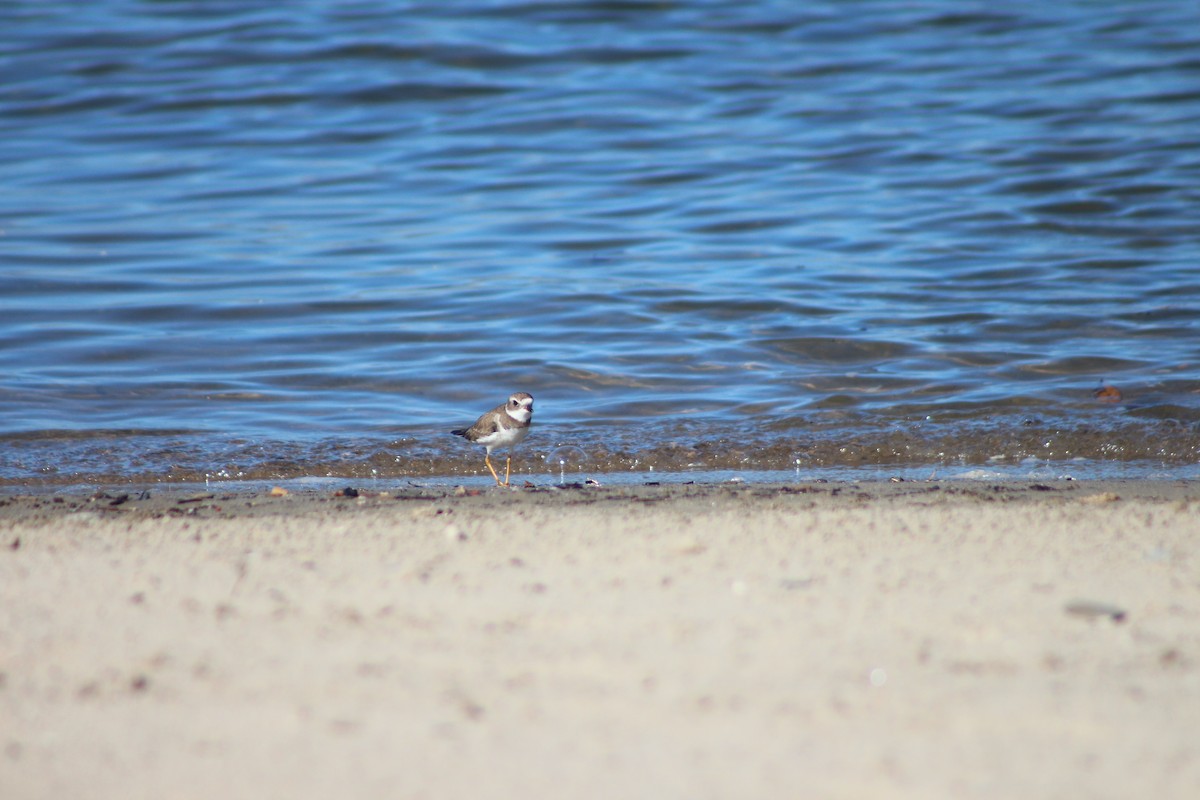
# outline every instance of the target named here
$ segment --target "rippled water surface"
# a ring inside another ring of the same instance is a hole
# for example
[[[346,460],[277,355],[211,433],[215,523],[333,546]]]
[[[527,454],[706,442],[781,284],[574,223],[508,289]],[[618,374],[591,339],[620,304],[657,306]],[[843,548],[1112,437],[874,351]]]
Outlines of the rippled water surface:
[[[247,477],[479,475],[483,454],[448,434],[520,389],[536,395],[535,428],[514,462],[521,472],[821,470],[1115,463],[1190,475],[1200,458],[1200,12],[1195,3],[732,2],[163,2],[107,0],[82,4],[0,4],[0,483]]]

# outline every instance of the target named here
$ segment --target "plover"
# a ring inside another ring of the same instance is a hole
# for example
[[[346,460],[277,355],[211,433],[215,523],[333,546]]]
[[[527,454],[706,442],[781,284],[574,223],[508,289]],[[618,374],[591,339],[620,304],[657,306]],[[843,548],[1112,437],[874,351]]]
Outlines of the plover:
[[[498,484],[508,486],[510,474],[512,449],[526,437],[530,429],[534,399],[529,393],[520,392],[512,394],[507,402],[484,414],[470,428],[451,430],[452,435],[461,436],[471,442],[486,447],[485,463]],[[500,481],[497,473],[490,461],[490,453],[495,449],[507,449],[506,474],[503,484]]]

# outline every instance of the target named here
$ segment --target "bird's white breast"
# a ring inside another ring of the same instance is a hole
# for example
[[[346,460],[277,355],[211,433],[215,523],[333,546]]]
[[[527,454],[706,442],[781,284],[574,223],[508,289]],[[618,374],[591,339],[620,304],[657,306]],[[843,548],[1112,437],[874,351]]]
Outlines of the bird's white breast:
[[[527,435],[531,428],[523,427],[503,428],[474,440],[476,444],[483,445],[491,449],[512,447],[520,443]]]

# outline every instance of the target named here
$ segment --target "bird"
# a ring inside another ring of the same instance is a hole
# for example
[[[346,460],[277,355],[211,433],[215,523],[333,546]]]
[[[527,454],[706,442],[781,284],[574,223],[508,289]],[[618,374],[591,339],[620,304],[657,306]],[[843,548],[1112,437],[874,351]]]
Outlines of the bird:
[[[526,392],[518,392],[511,395],[507,402],[485,413],[471,427],[449,431],[454,435],[463,437],[468,441],[485,447],[485,463],[498,485],[508,486],[510,477],[512,449],[526,437],[531,426],[534,398]],[[502,484],[490,460],[490,454],[495,449],[507,449],[505,480]]]

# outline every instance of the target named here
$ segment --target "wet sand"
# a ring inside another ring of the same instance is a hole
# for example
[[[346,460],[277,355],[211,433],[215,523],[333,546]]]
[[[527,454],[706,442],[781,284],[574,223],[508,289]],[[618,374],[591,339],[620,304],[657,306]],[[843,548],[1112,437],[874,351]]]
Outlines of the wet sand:
[[[1192,798],[1200,785],[1200,485],[1174,482],[916,483],[529,488],[471,493],[409,486],[384,496],[167,489],[0,497],[0,798],[458,798],[601,797]]]

